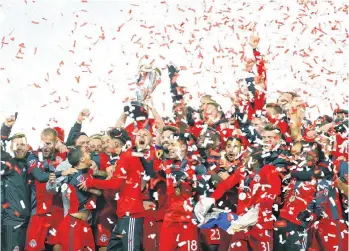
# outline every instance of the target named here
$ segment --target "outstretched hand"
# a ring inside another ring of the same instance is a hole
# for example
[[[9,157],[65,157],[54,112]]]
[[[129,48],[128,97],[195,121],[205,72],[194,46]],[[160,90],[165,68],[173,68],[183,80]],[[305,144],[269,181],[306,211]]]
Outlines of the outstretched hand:
[[[86,185],[86,181],[87,180],[83,181],[79,184],[78,185],[77,187],[81,190],[85,191],[89,190],[88,189]]]

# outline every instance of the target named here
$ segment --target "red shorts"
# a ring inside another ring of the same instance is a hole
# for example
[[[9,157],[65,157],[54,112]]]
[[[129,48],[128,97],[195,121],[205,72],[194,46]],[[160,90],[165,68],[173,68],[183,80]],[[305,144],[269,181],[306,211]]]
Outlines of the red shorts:
[[[348,227],[344,220],[337,220],[321,219],[320,221],[315,223],[311,228],[311,235],[312,233],[311,239],[310,246],[309,250],[313,251],[324,250],[348,250],[348,231],[347,233]]]
[[[220,233],[219,228],[212,228],[210,229],[200,229],[201,236],[203,239],[204,243],[205,243],[208,245],[219,245],[220,243]]]
[[[27,229],[26,240],[25,250],[32,251],[46,250],[45,249],[45,241],[50,227],[51,219],[52,219],[51,215],[32,215]]]
[[[191,223],[184,223],[168,222],[164,221],[161,228],[160,243],[159,250],[164,251],[172,251],[176,250],[181,251],[199,251],[198,232],[197,226]]]
[[[250,246],[252,250],[256,250],[271,251],[273,250],[273,232],[272,230],[260,229],[255,226],[252,229],[246,232],[243,231],[232,234],[232,238],[229,251],[248,251]]]
[[[87,221],[81,220],[71,216],[67,215],[62,222],[59,227],[57,233],[58,239],[58,243],[61,247],[62,250],[76,251],[81,250],[86,250],[95,251],[95,245],[92,230],[90,226]]]
[[[224,251],[229,250],[230,244],[232,239],[232,235],[231,235],[227,232],[225,230],[219,229],[220,237],[220,243],[218,251]]]
[[[107,247],[110,239],[111,237],[112,229],[106,227],[101,224],[97,224],[97,227],[95,235],[96,239],[96,245],[100,247]],[[116,222],[115,223],[116,225]]]
[[[63,220],[64,218],[64,213],[63,208],[57,207],[51,207],[53,208],[52,211],[51,215],[52,215],[51,219],[50,226],[46,243],[53,245],[57,243],[57,231],[59,226]]]
[[[107,204],[106,205],[97,215],[97,226],[95,234],[96,245],[100,247],[107,247],[110,239],[112,231],[117,222],[117,217],[115,213],[116,208]]]

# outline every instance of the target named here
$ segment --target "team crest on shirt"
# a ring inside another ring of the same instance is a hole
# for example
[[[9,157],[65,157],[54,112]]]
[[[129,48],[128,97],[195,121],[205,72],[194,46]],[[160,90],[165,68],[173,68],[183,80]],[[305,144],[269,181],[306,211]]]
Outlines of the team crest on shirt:
[[[329,193],[328,189],[324,189],[324,195],[327,196],[328,196],[328,191]]]
[[[79,175],[76,179],[79,183],[80,181],[80,183],[85,181],[85,176],[83,175]]]
[[[37,246],[37,242],[33,239],[29,242],[29,246],[33,248]]]
[[[15,251],[19,251],[19,249],[20,251],[19,246],[17,246],[12,250]]]
[[[108,239],[106,235],[105,234],[102,234],[101,238],[100,236],[100,240],[103,242],[106,242]]]
[[[259,182],[260,181],[260,177],[257,173],[254,178],[255,183],[256,182]]]
[[[58,156],[56,156],[56,162],[58,163],[62,163],[63,161],[62,157]]]
[[[29,161],[29,166],[30,168],[34,168],[37,164],[37,161],[34,159]]]

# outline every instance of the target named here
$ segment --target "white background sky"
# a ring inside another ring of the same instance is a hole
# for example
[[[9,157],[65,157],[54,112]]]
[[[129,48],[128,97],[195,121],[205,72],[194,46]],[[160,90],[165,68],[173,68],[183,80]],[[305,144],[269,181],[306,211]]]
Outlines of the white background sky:
[[[64,127],[67,134],[79,111],[86,107],[91,109],[93,120],[84,124],[83,130],[90,134],[114,125],[123,108],[122,100],[133,95],[128,84],[133,82],[141,56],[149,55],[148,62],[155,60],[154,65],[164,69],[170,60],[181,66],[185,66],[188,70],[182,71],[178,83],[189,88],[195,101],[199,93],[213,93],[226,109],[230,102],[216,94],[216,90],[233,90],[235,81],[241,74],[241,58],[242,46],[251,34],[247,25],[256,22],[256,29],[261,39],[260,50],[267,55],[269,100],[274,101],[278,95],[277,91],[293,90],[297,89],[314,108],[308,109],[308,116],[314,118],[321,114],[331,114],[331,107],[346,105],[348,81],[348,49],[349,35],[345,28],[349,29],[347,0],[318,0],[317,4],[299,5],[296,0],[194,1],[185,0],[147,1],[89,0],[85,3],[75,0],[48,0],[44,1],[2,0],[0,4],[0,74],[1,88],[0,119],[19,111],[18,120],[13,130],[25,132],[34,148],[38,143],[40,130],[48,125]],[[171,107],[167,70],[163,70],[162,83],[154,94],[154,101],[162,114],[169,114]],[[321,27],[322,31],[312,32],[315,27]],[[246,46],[244,51],[249,54],[252,49]],[[81,66],[83,62],[89,66],[90,73],[86,67]],[[310,79],[312,74],[321,76]],[[200,51],[204,59],[198,58]],[[323,67],[331,71],[331,76]],[[305,51],[309,56],[302,57]]]

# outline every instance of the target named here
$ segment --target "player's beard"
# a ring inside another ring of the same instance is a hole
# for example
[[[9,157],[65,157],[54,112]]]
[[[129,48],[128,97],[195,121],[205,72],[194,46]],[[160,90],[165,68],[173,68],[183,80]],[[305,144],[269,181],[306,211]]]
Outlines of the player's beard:
[[[26,155],[26,151],[22,150],[18,150],[14,151],[14,152],[16,160],[17,159],[24,159]]]

